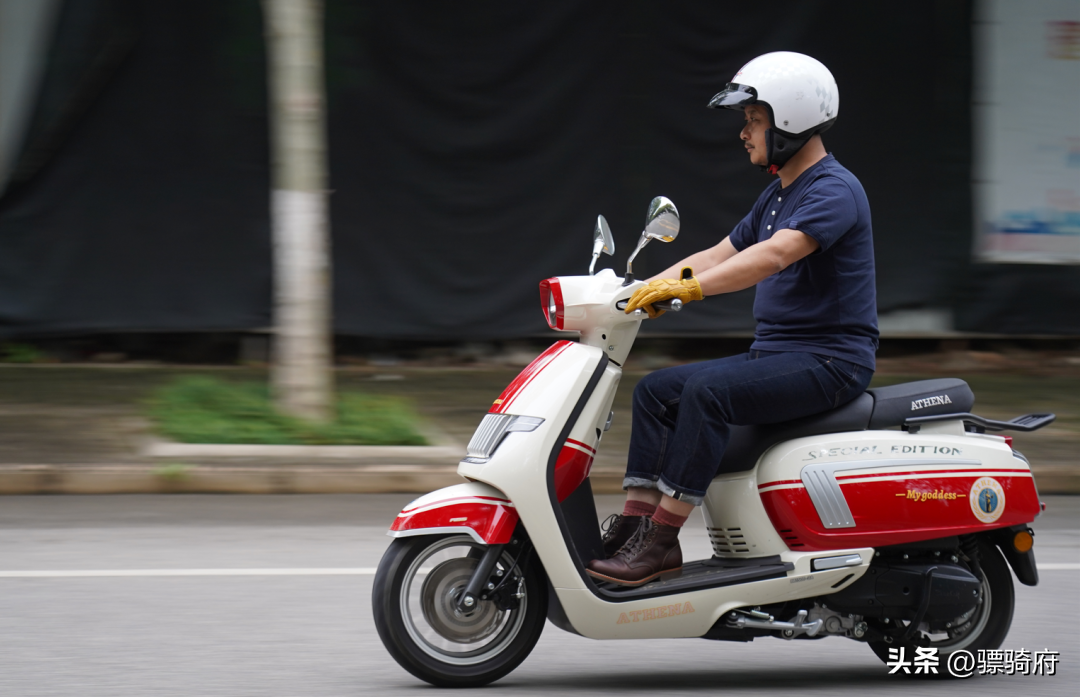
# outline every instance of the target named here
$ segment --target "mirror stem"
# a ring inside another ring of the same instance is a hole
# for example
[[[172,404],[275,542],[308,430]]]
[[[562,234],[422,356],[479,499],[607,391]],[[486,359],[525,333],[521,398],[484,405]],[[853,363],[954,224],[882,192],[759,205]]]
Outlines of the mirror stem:
[[[648,237],[642,236],[637,246],[628,260],[626,273],[624,279],[623,286],[627,286],[634,282],[634,276],[632,270],[632,264],[638,253],[643,249],[646,244],[650,241]]]

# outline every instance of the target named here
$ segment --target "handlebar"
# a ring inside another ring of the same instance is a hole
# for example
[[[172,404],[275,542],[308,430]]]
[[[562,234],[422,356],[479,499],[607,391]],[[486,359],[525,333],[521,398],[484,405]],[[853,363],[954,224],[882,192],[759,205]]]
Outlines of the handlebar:
[[[668,301],[662,301],[651,303],[656,310],[678,312],[683,308],[683,303],[679,298],[674,298]],[[628,299],[617,302],[616,308],[624,311],[628,303]]]

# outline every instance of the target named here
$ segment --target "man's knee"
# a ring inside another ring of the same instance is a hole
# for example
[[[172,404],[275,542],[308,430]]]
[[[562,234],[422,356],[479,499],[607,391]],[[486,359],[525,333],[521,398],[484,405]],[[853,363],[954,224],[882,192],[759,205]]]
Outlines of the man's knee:
[[[705,373],[699,373],[688,380],[683,388],[681,401],[685,404],[691,404],[700,409],[709,409],[717,412],[722,420],[728,421],[732,407],[731,400],[731,390],[727,387],[727,382],[718,376]]]
[[[665,402],[678,396],[678,391],[675,386],[675,382],[666,370],[657,370],[643,377],[636,385],[634,391],[634,402],[645,403],[657,401]]]

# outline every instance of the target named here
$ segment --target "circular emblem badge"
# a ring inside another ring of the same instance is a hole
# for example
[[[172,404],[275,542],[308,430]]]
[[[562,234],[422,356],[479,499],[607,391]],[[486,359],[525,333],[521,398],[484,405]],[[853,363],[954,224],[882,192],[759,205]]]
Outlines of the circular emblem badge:
[[[974,482],[969,493],[969,499],[972,510],[976,518],[985,523],[991,523],[997,521],[1002,515],[1005,505],[1005,494],[1003,488],[998,481],[991,477],[981,477]]]

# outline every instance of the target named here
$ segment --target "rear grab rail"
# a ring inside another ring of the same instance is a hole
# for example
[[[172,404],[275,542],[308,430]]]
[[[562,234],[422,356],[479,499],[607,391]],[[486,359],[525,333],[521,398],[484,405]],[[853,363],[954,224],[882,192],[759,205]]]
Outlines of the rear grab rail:
[[[971,426],[975,432],[982,433],[989,431],[1003,431],[1007,430],[1025,432],[1031,432],[1043,427],[1055,421],[1056,415],[1052,413],[1034,413],[1016,417],[1008,421],[997,421],[969,413],[952,413],[908,418],[904,422],[905,428],[911,433],[917,433],[922,424],[945,421],[963,420],[966,427]]]

